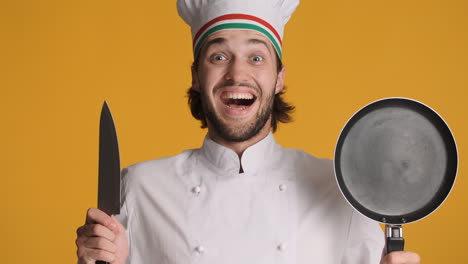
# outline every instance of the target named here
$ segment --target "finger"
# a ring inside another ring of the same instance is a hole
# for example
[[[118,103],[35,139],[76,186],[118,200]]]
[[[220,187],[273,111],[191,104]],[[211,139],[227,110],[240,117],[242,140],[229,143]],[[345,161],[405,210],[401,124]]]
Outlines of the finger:
[[[115,216],[111,216],[111,219],[115,225],[116,228],[113,230],[114,232],[123,233],[126,231],[123,225],[119,222]]]
[[[96,208],[91,208],[87,210],[86,220],[86,224],[92,224],[97,223],[105,226],[112,230],[116,229],[115,223],[113,222],[111,217],[102,211]]]
[[[107,262],[111,262],[111,261],[115,260],[115,254],[103,250],[95,249],[91,249],[83,247],[77,249],[78,263],[95,264],[95,262],[99,260]]]
[[[84,258],[89,261],[99,261],[110,262],[114,261],[115,257],[115,255],[114,254],[104,250],[94,249],[89,249],[86,251],[86,255]]]
[[[77,233],[78,237],[101,237],[109,240],[110,241],[114,241],[115,237],[115,235],[113,231],[102,225],[98,224],[88,224],[78,228]]]
[[[112,242],[104,238],[94,237],[89,237],[91,238],[87,238],[83,245],[87,248],[92,249],[104,250],[109,252],[111,253],[115,253],[116,251],[116,245]]]
[[[419,264],[420,262],[420,256],[417,254],[413,252],[407,251],[394,251],[396,252],[392,252],[385,256],[385,260],[383,263],[395,264],[399,263],[410,264]]]

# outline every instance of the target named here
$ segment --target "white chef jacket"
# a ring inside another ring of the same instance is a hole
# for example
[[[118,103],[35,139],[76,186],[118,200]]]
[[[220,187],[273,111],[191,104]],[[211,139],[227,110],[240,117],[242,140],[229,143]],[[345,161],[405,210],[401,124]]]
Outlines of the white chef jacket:
[[[378,224],[369,220],[353,210],[341,195],[335,180],[331,160],[318,159],[300,150],[281,148],[270,133],[267,137],[244,151],[241,160],[234,151],[214,142],[207,135],[201,148],[186,151],[176,156],[138,163],[123,170],[122,209],[118,218],[127,230],[130,253],[127,264],[196,264],[309,264],[313,263],[324,264],[378,264],[384,243],[384,236]],[[242,164],[243,173],[238,172]]]

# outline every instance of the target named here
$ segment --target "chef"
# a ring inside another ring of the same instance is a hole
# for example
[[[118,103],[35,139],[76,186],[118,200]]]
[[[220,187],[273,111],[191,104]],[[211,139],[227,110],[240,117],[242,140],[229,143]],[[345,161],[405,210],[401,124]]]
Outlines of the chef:
[[[118,264],[185,264],[189,263],[212,264],[276,264],[309,263],[330,264],[347,263],[362,264],[393,263],[419,263],[419,255],[409,252],[395,252],[383,257],[384,236],[379,226],[353,210],[342,197],[335,181],[331,161],[314,157],[300,150],[284,148],[277,144],[272,133],[276,130],[278,122],[288,122],[293,107],[283,100],[285,69],[281,64],[283,29],[298,4],[297,0],[177,0],[178,13],[192,29],[194,60],[192,71],[192,86],[188,93],[192,115],[209,129],[201,148],[185,151],[176,156],[138,163],[122,170],[122,204],[120,216],[112,217],[95,208],[88,210],[85,224],[77,229],[78,263],[93,263],[97,260]]]

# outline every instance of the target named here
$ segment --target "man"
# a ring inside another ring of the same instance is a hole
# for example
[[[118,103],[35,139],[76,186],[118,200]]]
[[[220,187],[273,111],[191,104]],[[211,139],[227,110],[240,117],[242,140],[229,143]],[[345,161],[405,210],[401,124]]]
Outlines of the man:
[[[209,129],[202,148],[186,151],[174,157],[142,162],[123,170],[122,213],[115,219],[96,209],[88,210],[85,226],[79,227],[77,240],[79,263],[94,263],[97,259],[117,264],[130,263],[252,263],[256,264],[287,263],[379,263],[419,263],[419,257],[415,253],[403,252],[392,253],[380,260],[383,247],[383,235],[378,225],[358,214],[343,199],[335,183],[331,161],[315,158],[301,151],[281,148],[275,141],[271,131],[276,129],[277,122],[287,122],[292,108],[280,98],[284,87],[285,70],[281,63],[281,42],[283,27],[298,4],[298,0],[216,0],[178,0],[179,15],[192,27],[195,61],[192,68],[193,83],[189,91],[192,114]]]

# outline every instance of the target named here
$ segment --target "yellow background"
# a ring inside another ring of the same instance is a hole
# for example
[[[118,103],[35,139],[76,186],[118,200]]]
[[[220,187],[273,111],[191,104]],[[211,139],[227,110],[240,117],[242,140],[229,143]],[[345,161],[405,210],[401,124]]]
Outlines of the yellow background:
[[[0,42],[1,184],[0,257],[2,263],[75,263],[75,229],[83,223],[86,208],[96,206],[98,137],[98,124],[100,108],[104,99],[109,101],[117,126],[123,167],[139,161],[177,154],[185,149],[199,147],[205,132],[190,115],[186,104],[185,91],[190,86],[191,42],[189,28],[176,16],[175,1],[136,0],[132,1],[2,0],[0,4]],[[354,112],[367,103],[383,97],[398,96],[414,98],[431,106],[445,118],[457,139],[460,161],[458,177],[449,199],[434,213],[421,221],[403,226],[408,250],[420,252],[424,263],[468,263],[468,232],[464,224],[468,217],[467,168],[464,156],[468,148],[467,122],[468,54],[468,2],[464,0],[409,1],[345,0],[318,1],[304,0],[287,26],[284,42],[284,61],[287,68],[287,99],[296,105],[295,123],[280,126],[276,139],[284,146],[302,149],[317,156],[332,158],[336,140],[343,125]]]

